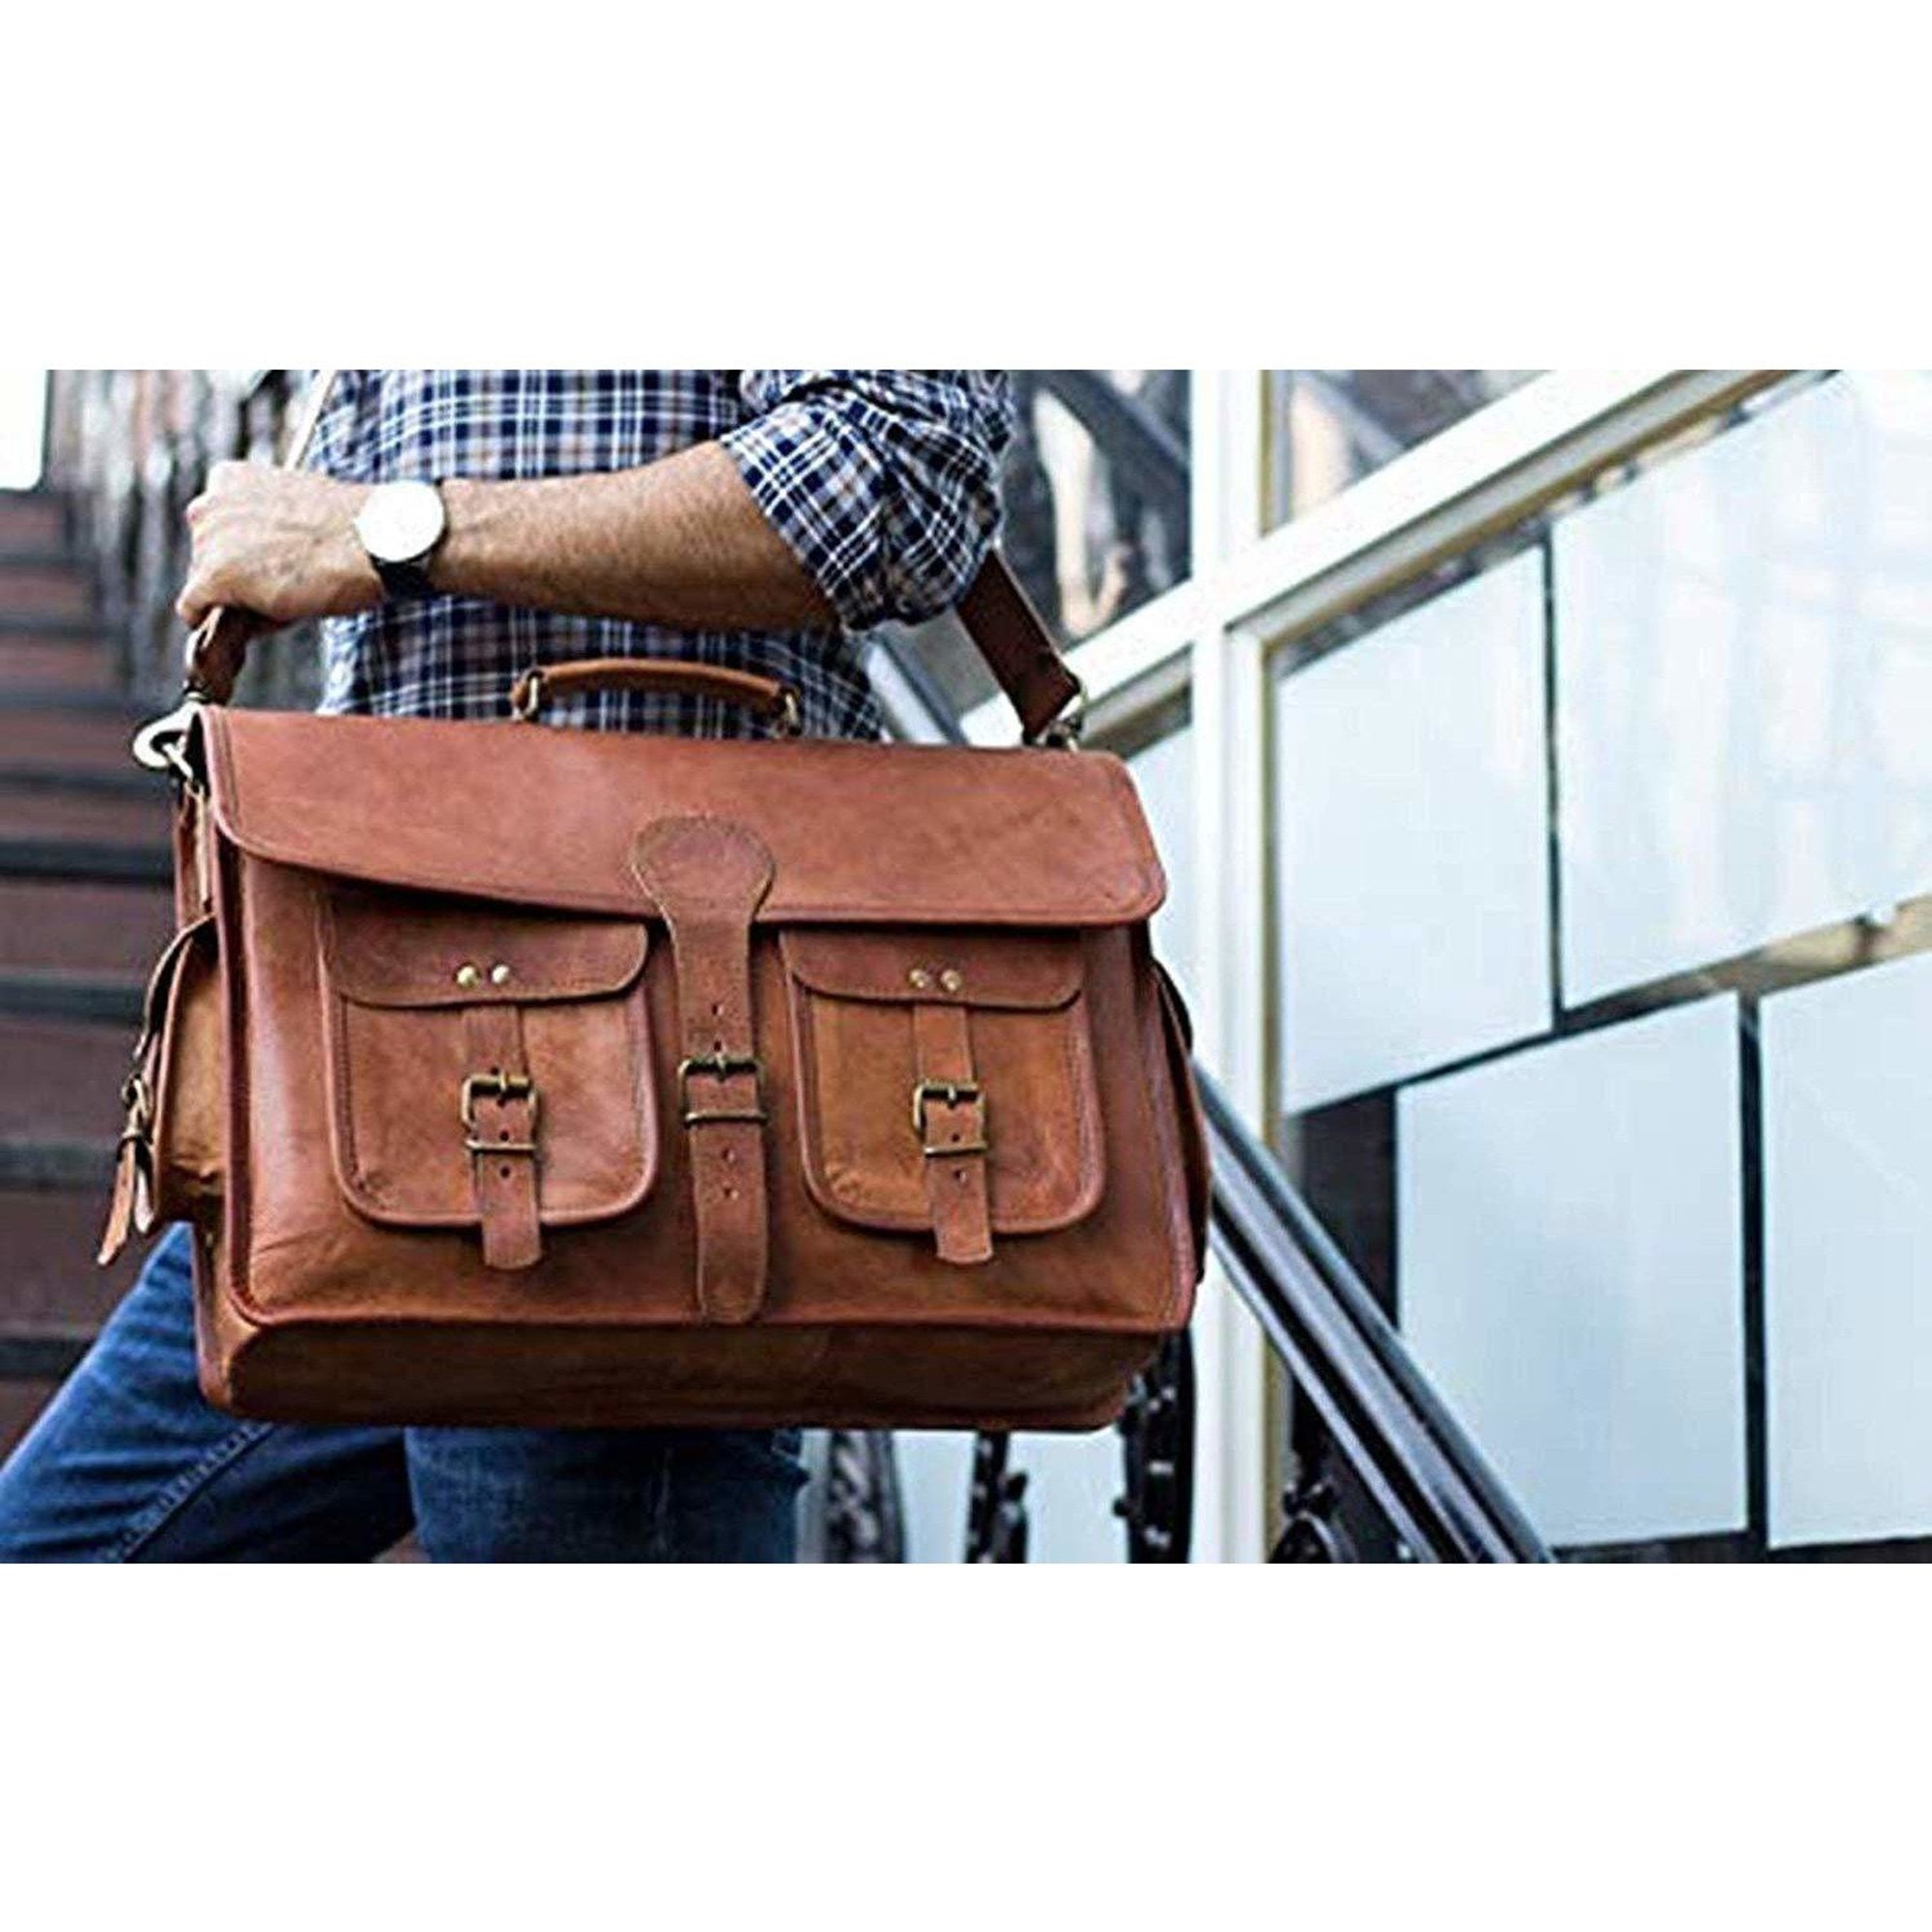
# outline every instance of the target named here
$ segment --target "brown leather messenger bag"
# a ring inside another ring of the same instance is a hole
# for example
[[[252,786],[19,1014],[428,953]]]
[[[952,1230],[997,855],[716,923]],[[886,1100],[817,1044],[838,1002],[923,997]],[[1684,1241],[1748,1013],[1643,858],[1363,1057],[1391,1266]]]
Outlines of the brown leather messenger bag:
[[[1165,882],[1126,769],[1058,729],[1079,689],[997,557],[961,604],[962,618],[1021,718],[1026,745],[1008,751],[801,739],[793,694],[763,677],[670,661],[597,661],[526,672],[502,724],[315,716],[228,709],[248,628],[219,612],[189,641],[187,703],[143,735],[141,753],[175,773],[178,932],[153,975],[102,1258],[164,1220],[192,1224],[202,1384],[213,1403],[263,1419],[491,1424],[1092,1428],[1111,1420],[1159,1340],[1186,1323],[1202,1264],[1208,1174],[1181,1009],[1149,947]],[[756,712],[770,738],[705,742],[547,727],[551,698],[614,686],[703,694]]]

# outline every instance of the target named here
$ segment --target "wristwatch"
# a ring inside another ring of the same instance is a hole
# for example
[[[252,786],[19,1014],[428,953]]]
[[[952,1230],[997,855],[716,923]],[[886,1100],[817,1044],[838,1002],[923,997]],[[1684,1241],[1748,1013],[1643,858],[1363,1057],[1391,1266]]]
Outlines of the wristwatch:
[[[423,481],[399,481],[375,486],[355,521],[355,530],[380,578],[387,600],[426,599],[437,594],[427,565],[447,532],[447,514],[439,487]]]

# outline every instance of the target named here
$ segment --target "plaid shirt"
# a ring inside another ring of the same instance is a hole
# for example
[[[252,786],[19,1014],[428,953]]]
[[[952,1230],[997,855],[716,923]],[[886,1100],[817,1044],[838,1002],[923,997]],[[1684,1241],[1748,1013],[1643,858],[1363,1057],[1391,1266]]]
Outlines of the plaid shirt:
[[[790,683],[800,696],[806,729],[815,735],[878,736],[882,721],[851,635],[889,619],[917,621],[949,608],[967,587],[998,526],[998,458],[1010,433],[1010,404],[1004,372],[856,370],[344,370],[319,426],[310,462],[345,481],[521,479],[632,469],[709,439],[728,451],[762,512],[837,611],[846,634],[683,629],[554,614],[452,597],[398,604],[324,624],[324,711],[476,719],[506,717],[512,681],[527,667],[605,656],[676,657],[759,671]],[[592,727],[751,736],[759,727],[741,712],[711,699],[607,692],[557,703],[545,715]]]

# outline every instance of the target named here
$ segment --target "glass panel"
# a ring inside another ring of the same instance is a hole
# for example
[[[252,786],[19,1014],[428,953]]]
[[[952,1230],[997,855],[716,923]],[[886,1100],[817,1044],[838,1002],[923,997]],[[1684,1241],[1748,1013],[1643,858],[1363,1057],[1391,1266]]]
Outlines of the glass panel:
[[[926,1564],[958,1564],[965,1553],[973,1471],[974,1436],[961,1433],[902,1432],[893,1437],[904,1524],[906,1561]]]
[[[1742,1528],[1746,1522],[1740,1061],[1736,1001],[1701,1001],[1410,1088],[1397,1103],[1400,1324],[1423,1364],[1552,1545],[1603,1545]]]
[[[1932,1039],[1932,576],[1924,531],[1932,492],[1932,375],[1804,372],[1579,485],[1570,497],[1440,567],[1489,574],[1428,603],[1435,567],[1311,641],[1325,654],[1282,679],[1274,745],[1284,1151],[1309,1198],[1550,1538],[1579,1555],[1746,1560],[1775,1552],[1932,1553],[1932,1320],[1923,1292],[1932,1241],[1932,1143],[1918,1075]],[[1556,849],[1539,877],[1488,752],[1527,732],[1555,808]],[[1559,960],[1559,1008],[1535,1014],[1520,973],[1539,932]],[[1552,556],[1547,606],[1493,590],[1544,549]],[[1452,1056],[1493,1055],[1518,1037],[1535,1044],[1414,1085]],[[1515,696],[1529,662],[1552,668],[1554,691]]]
[[[1690,970],[1932,889],[1932,569],[1924,523],[1932,498],[1932,377],[1910,374],[1838,379],[1791,399],[1558,523],[1553,535],[1566,998],[1576,1004]]]
[[[1770,1539],[1776,1546],[1932,1534],[1932,1303],[1925,1293],[1932,1243],[1932,1116],[1925,1104],[1925,1061],[1932,1038],[1932,955],[1921,955],[1765,1000],[1761,1018],[1766,1194],[1766,1318]]]
[[[1123,1491],[1122,1442],[1118,1431],[1108,1429],[1082,1435],[1014,1435],[1009,1453],[1009,1472],[1026,1474],[1025,1503],[1029,1563],[1122,1563],[1126,1553],[1125,1531],[1113,1506]],[[904,1432],[894,1436],[909,1563],[957,1564],[965,1551],[976,1437],[962,1433]]]
[[[1545,1030],[1551,1013],[1542,555],[1532,551],[1282,679],[1276,695],[1275,834],[1284,1105],[1291,1111],[1321,1105]]]
[[[1269,528],[1306,512],[1398,456],[1533,379],[1535,371],[1386,370],[1277,370],[1267,372],[1266,509]]]

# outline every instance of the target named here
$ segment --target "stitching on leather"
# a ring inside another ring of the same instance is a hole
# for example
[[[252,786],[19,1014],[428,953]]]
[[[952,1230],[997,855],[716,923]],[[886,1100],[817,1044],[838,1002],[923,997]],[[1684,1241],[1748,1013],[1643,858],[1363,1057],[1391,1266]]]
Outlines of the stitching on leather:
[[[275,1431],[277,1425],[267,1423],[243,1423],[199,1459],[191,1467],[163,1488],[135,1520],[112,1552],[111,1560],[119,1563],[132,1560],[156,1538],[210,1483]]]

